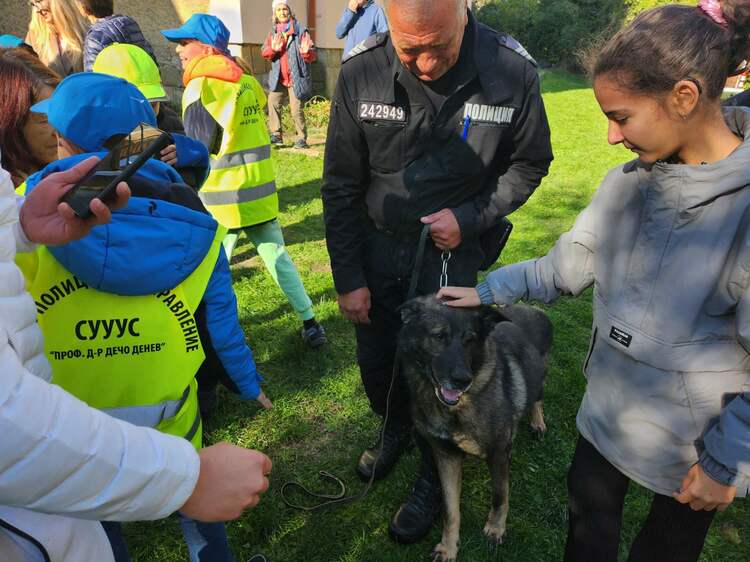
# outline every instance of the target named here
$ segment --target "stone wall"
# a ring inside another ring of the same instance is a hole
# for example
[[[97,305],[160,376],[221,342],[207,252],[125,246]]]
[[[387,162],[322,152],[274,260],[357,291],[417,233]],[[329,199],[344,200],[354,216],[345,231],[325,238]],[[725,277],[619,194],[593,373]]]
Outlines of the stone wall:
[[[146,37],[152,45],[159,61],[163,83],[173,102],[179,108],[182,89],[182,71],[172,43],[165,40],[159,31],[163,29],[178,27],[195,12],[209,12],[210,0],[115,0],[115,12],[132,16],[140,25]],[[340,67],[342,48],[318,48],[318,60],[313,66],[314,89],[316,94],[331,97],[333,92]],[[30,16],[30,9],[26,3],[20,0],[0,0],[0,33],[10,33],[21,37],[25,36]],[[260,45],[256,44],[233,45],[234,54],[239,54],[250,63],[256,76],[265,87],[269,65],[260,55]]]

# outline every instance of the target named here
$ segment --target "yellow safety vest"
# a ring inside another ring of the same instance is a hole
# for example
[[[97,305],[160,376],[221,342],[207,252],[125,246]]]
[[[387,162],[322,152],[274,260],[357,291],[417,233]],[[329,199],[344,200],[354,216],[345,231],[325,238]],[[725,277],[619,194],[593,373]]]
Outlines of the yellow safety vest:
[[[196,323],[195,314],[212,274],[226,229],[219,227],[209,251],[200,265],[177,287],[154,295],[136,296],[121,296],[92,289],[64,268],[44,246],[19,263],[26,277],[27,288],[36,302],[39,324],[45,339],[45,352],[52,365],[53,382],[87,403],[119,419],[188,439],[197,449],[202,445],[201,421],[198,408],[196,374],[205,358]]]
[[[278,217],[279,207],[269,137],[263,113],[265,94],[256,79],[247,75],[243,75],[237,83],[204,76],[190,79],[183,96],[183,113],[192,103],[199,101],[223,129],[221,144],[218,152],[210,155],[210,173],[199,193],[207,209],[219,223],[230,229],[256,225]]]

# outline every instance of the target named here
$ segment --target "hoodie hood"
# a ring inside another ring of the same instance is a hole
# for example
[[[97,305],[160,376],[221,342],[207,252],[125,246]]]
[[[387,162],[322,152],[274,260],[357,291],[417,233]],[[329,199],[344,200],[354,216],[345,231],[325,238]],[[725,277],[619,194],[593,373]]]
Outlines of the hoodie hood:
[[[731,131],[744,140],[729,156],[722,160],[711,164],[691,165],[657,162],[649,169],[637,160],[625,165],[625,171],[637,167],[640,179],[641,190],[662,185],[666,186],[679,182],[682,187],[678,210],[683,211],[703,205],[719,197],[750,185],[750,109],[742,107],[723,107],[723,116]]]
[[[223,55],[206,55],[196,57],[190,60],[184,72],[183,79],[184,86],[187,86],[190,81],[196,78],[204,77],[217,79],[230,82],[237,82],[241,79],[243,72],[241,68],[232,60],[228,57]]]
[[[157,160],[150,160],[128,181],[132,194],[127,207],[113,212],[110,224],[96,227],[83,239],[61,246],[47,248],[65,268],[91,287],[104,292],[130,296],[154,294],[177,286],[197,268],[206,256],[217,233],[218,224],[206,211],[195,192],[183,183],[173,168]],[[92,154],[83,154],[55,162],[28,179],[27,192],[31,191],[45,175],[68,169]]]

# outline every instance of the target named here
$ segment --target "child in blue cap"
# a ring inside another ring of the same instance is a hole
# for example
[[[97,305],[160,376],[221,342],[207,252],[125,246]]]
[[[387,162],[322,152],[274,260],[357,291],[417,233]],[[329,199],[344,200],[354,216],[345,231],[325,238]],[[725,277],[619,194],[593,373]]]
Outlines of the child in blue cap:
[[[202,429],[198,408],[196,375],[207,369],[220,369],[222,379],[244,399],[256,399],[266,408],[273,406],[260,389],[261,378],[240,326],[227,258],[220,247],[225,231],[203,208],[195,192],[182,184],[173,167],[152,158],[129,181],[133,195],[126,208],[114,212],[110,225],[93,229],[90,237],[64,246],[41,248],[21,265],[30,291],[37,302],[38,322],[48,342],[47,353],[53,369],[53,382],[95,407],[121,419],[184,437],[200,449]],[[63,80],[50,98],[32,107],[32,111],[44,113],[58,134],[62,152],[69,155],[28,178],[27,190],[31,192],[45,175],[69,168],[94,153],[100,153],[142,123],[155,125],[155,116],[147,99],[132,85],[121,79],[97,73],[82,73]],[[192,560],[233,561],[223,523],[203,523],[179,516]],[[118,562],[130,560],[119,523],[104,523]]]
[[[278,220],[278,199],[268,133],[263,115],[266,98],[261,86],[253,76],[244,73],[229,54],[229,31],[219,18],[205,14],[194,14],[181,28],[161,31],[167,39],[178,44],[176,50],[184,69],[183,82],[186,88],[183,98],[183,116],[186,133],[204,143],[211,154],[211,171],[200,192],[201,198],[212,215],[230,230],[223,243],[230,258],[240,233],[244,232],[256,247],[268,270],[284,292],[302,322],[302,339],[314,349],[327,343],[324,329],[315,319],[311,301],[285,247],[284,239]]]

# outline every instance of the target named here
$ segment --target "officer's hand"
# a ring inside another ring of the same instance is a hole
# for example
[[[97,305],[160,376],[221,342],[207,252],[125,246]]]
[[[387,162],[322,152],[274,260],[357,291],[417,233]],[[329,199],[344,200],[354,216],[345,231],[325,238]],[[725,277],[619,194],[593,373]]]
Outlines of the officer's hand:
[[[452,250],[459,246],[462,240],[460,228],[454,213],[449,209],[443,209],[435,213],[421,218],[421,223],[430,225],[430,235],[437,248],[441,250]]]
[[[118,198],[109,206],[97,198],[92,199],[90,206],[93,215],[87,219],[78,218],[69,205],[61,202],[61,198],[73,185],[84,177],[100,160],[96,157],[90,157],[68,170],[51,174],[43,179],[26,198],[20,210],[20,224],[27,237],[33,242],[50,245],[60,245],[85,237],[94,226],[107,223],[111,218],[110,206],[114,210],[125,205],[130,197],[130,190],[125,183],[118,184],[116,192]]]
[[[272,469],[271,460],[262,453],[226,443],[219,443],[199,451],[200,463],[200,473],[193,493],[179,511],[186,516],[204,522],[226,521],[238,518],[246,508],[253,507],[258,504],[260,497],[269,487],[268,476]]]
[[[701,510],[710,511],[717,509],[722,512],[732,503],[736,494],[736,487],[724,485],[714,480],[704,472],[700,464],[695,464],[689,471],[683,480],[680,492],[673,493],[673,497],[682,504],[689,504],[692,510],[697,511]]]
[[[370,324],[369,313],[371,306],[371,295],[368,287],[363,287],[347,293],[338,295],[338,300],[339,308],[342,314],[346,319],[355,324]]]
[[[171,144],[166,147],[160,152],[160,160],[171,166],[176,166],[178,159],[176,146],[173,144]]]

